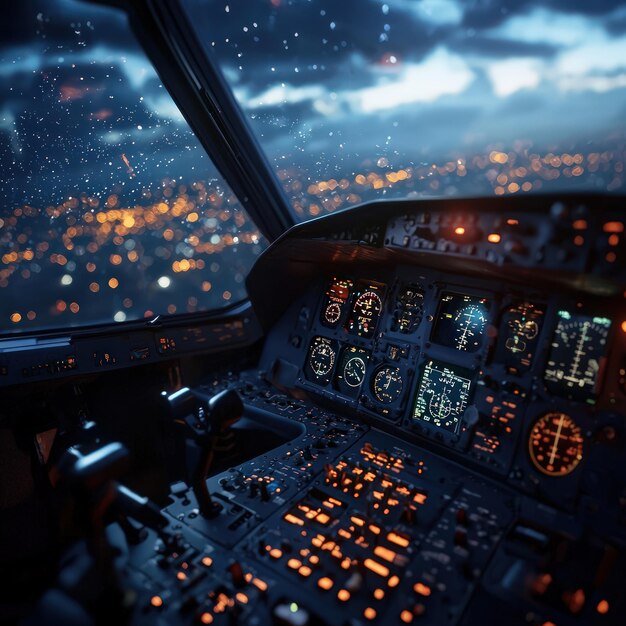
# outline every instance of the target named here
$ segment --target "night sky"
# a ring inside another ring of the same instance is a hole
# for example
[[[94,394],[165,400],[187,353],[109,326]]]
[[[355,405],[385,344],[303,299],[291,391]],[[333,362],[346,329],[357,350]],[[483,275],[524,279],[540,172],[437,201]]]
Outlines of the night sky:
[[[298,221],[376,198],[508,194],[560,189],[623,192],[626,143],[626,7],[617,2],[566,0],[545,3],[437,0],[182,0],[201,45],[221,67],[277,175]],[[245,298],[244,277],[266,243],[198,143],[132,35],[123,13],[77,0],[19,0],[0,23],[0,247],[0,332],[137,319],[220,307]]]
[[[271,159],[307,163],[316,176],[324,176],[324,168],[351,172],[359,160],[383,154],[398,166],[446,157],[466,156],[494,145],[506,148],[520,139],[539,149],[569,150],[574,144],[595,144],[602,150],[604,140],[623,139],[626,128],[626,6],[619,2],[568,0],[546,2],[475,0],[341,0],[278,0],[219,2],[185,0],[203,43],[216,54]]]

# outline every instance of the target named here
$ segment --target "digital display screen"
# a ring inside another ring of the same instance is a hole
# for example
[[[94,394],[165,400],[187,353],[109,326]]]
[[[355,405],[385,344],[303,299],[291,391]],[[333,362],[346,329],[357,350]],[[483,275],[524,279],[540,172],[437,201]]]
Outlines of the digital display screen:
[[[399,289],[396,300],[394,309],[392,331],[398,331],[404,334],[411,334],[418,328],[423,316],[424,290],[422,286],[417,284],[404,285]]]
[[[439,305],[437,320],[432,339],[435,343],[461,351],[470,352],[475,352],[481,348],[489,317],[488,315],[489,303],[487,299],[473,296],[450,293],[444,293]]]
[[[470,396],[472,371],[452,365],[430,360],[425,363],[420,377],[413,415],[413,419],[429,423],[449,432],[457,433]]]
[[[382,311],[384,292],[384,286],[377,284],[365,284],[357,287],[354,294],[350,314],[346,326],[346,330],[350,333],[362,337],[370,337],[374,334],[378,320]]]
[[[317,336],[312,339],[310,344],[304,369],[306,378],[311,381],[321,385],[325,385],[329,383],[332,377],[332,373],[336,363],[338,346],[336,341],[321,336]]]
[[[603,317],[592,317],[575,314],[565,311],[559,311],[557,326],[552,339],[550,352],[544,375],[545,387],[552,393],[581,401],[593,401],[601,361],[606,351],[606,347],[611,321]]]
[[[333,278],[325,294],[324,301],[320,317],[320,322],[325,326],[332,328],[337,327],[343,315],[350,296],[353,284],[351,280]]]
[[[355,346],[345,346],[341,353],[338,367],[336,371],[335,384],[336,388],[343,393],[350,396],[357,396],[365,378],[367,364],[369,357],[369,351]]]
[[[536,351],[540,333],[545,313],[544,307],[527,302],[521,302],[508,307],[503,315],[500,327],[498,344],[496,348],[495,361],[503,363],[510,373],[521,374],[529,370]]]

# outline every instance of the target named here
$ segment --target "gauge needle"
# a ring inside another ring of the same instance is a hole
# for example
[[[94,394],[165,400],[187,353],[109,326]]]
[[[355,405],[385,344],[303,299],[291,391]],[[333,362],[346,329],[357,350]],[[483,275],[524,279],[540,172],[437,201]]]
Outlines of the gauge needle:
[[[557,429],[557,430],[549,461],[550,465],[553,465],[557,450],[557,447],[563,425],[564,417],[565,416],[561,415]]]

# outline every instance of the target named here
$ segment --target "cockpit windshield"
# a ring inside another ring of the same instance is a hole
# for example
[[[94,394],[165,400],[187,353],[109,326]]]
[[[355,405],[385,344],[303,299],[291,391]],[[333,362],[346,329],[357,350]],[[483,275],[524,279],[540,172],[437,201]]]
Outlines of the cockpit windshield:
[[[181,115],[131,31],[124,12],[74,0],[11,3],[0,50],[0,334],[111,323],[222,308],[246,298],[244,279],[265,242]]]
[[[500,0],[266,0],[258,2],[223,0],[182,0],[202,45],[218,62],[286,192],[296,219],[300,221],[371,199],[434,196],[503,195],[555,190],[623,192],[626,125],[626,8],[621,2],[602,1],[507,2]]]

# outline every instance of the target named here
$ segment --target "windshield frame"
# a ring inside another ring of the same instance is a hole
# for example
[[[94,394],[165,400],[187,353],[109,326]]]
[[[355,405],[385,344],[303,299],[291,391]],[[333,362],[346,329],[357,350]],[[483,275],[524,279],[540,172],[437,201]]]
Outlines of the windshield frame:
[[[270,243],[295,224],[285,193],[215,59],[204,50],[193,29],[179,0],[86,0],[91,3],[111,6],[125,11],[131,28],[162,82],[183,116],[220,173],[229,185],[252,220]]]

